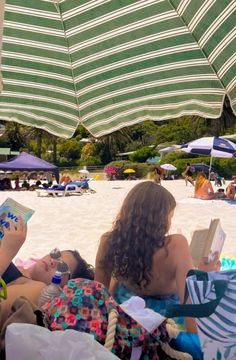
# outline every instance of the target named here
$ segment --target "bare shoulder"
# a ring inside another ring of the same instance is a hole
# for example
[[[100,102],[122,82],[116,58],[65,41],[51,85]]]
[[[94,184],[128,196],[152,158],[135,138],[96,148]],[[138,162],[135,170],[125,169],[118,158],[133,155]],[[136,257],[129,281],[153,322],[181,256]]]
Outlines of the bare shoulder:
[[[105,245],[110,234],[109,230],[108,232],[104,233],[101,237],[100,240],[100,244]]]
[[[188,242],[185,236],[181,234],[172,234],[167,238],[169,238],[168,245],[171,249],[171,247],[178,249],[182,249],[187,247],[187,248],[189,247]]]
[[[174,234],[170,236],[169,246],[169,250],[171,258],[175,264],[176,268],[183,267],[192,268],[192,261],[190,253],[190,248],[187,240],[186,237],[181,234]]]

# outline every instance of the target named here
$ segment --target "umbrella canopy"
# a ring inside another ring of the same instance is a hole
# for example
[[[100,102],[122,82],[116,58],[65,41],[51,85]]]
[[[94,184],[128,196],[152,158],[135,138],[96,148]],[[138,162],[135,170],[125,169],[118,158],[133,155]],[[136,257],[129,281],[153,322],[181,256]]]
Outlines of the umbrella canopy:
[[[174,171],[178,169],[174,166],[174,165],[166,163],[167,164],[164,164],[160,165],[161,168],[168,171]]]
[[[84,174],[89,174],[89,171],[85,169],[82,169],[78,171],[79,173]]]
[[[210,166],[204,163],[195,163],[191,164],[192,168],[193,166],[194,168],[197,173],[198,171],[203,172],[207,174],[209,174]],[[211,168],[212,170],[212,167]]]
[[[21,155],[16,156],[8,161],[2,162],[0,164],[0,169],[3,170],[8,170],[7,174],[8,173],[12,171],[19,170],[24,171],[22,170],[26,170],[27,172],[35,170],[36,171],[47,171],[52,172],[54,173],[57,180],[58,181],[59,180],[59,176],[58,167],[52,164],[48,163],[48,162],[37,157],[29,154],[25,152],[23,152],[19,154]]]
[[[150,157],[145,161],[149,164],[154,164],[160,161],[160,157],[159,156],[153,156],[155,157]]]
[[[235,0],[130,0],[90,1],[58,0],[39,0],[35,1],[15,0],[5,0],[2,58],[3,91],[0,100],[0,117],[4,120],[17,121],[24,124],[42,128],[56,135],[67,137],[71,137],[80,121],[94,136],[101,136],[127,126],[146,120],[160,120],[174,118],[185,114],[216,118],[220,116],[225,95],[229,97],[232,108],[236,114],[235,67]]]
[[[228,158],[233,157],[236,152],[236,144],[229,140],[223,138],[217,137],[204,137],[190,142],[186,144],[182,145],[181,150],[185,151],[185,152],[198,154],[209,155],[215,157],[224,157]]]
[[[135,173],[135,170],[130,168],[126,169],[122,172],[125,173]]]
[[[105,169],[104,167],[104,172],[109,173],[116,173],[116,169],[112,167],[106,167]]]

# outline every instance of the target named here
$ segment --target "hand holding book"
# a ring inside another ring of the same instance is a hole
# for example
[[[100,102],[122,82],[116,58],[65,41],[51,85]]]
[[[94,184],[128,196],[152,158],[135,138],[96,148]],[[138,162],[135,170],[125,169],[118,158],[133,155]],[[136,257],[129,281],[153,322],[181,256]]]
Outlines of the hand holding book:
[[[190,245],[190,250],[194,265],[199,268],[206,271],[216,271],[220,269],[219,257],[221,253],[224,243],[226,235],[221,226],[219,219],[212,219],[209,228],[207,229],[196,230],[194,231]]]
[[[23,244],[26,238],[27,229],[27,225],[23,223],[21,216],[20,215],[17,219],[17,225],[14,221],[9,221],[9,225],[4,231],[4,235],[1,241],[1,252],[8,258],[14,258]]]
[[[221,264],[219,258],[219,252],[215,252],[213,253],[212,253],[210,258],[208,257],[202,257],[198,265],[198,269],[204,271],[208,272],[209,271],[219,271],[221,267]]]
[[[33,215],[34,211],[22,205],[10,198],[8,198],[0,207],[0,275],[2,274],[16,255],[23,244],[26,238],[27,228],[26,224],[30,217]]]

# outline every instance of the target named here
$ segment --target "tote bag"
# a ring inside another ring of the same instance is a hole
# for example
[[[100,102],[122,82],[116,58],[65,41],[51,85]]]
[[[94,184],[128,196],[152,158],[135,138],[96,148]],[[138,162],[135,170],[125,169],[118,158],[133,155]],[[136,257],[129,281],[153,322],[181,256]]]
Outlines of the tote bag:
[[[191,270],[186,277],[185,304],[189,295],[192,304],[174,305],[167,306],[167,316],[171,317],[180,316],[195,317],[202,349],[204,354],[204,360],[236,360],[236,270],[213,272],[208,273],[197,270]]]

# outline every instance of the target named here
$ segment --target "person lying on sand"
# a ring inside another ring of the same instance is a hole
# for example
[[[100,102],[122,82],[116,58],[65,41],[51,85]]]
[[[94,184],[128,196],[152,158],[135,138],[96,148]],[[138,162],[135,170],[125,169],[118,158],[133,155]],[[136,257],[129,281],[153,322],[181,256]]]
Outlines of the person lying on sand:
[[[59,266],[62,273],[62,286],[67,282],[69,278],[75,278],[80,277],[88,279],[94,279],[94,274],[93,267],[84,260],[77,251],[68,250],[62,251],[55,249],[49,254],[40,259],[31,267],[27,269],[18,268],[11,262],[23,244],[26,238],[27,226],[23,224],[21,218],[19,218],[17,229],[10,221],[10,227],[5,229],[4,230],[4,236],[1,241],[0,252],[0,275],[7,285],[7,299],[1,301],[2,317],[2,325],[9,313],[11,305],[16,298],[23,295],[36,304],[37,304],[39,296],[43,287],[50,284],[52,277]]]
[[[181,234],[170,234],[169,231],[177,202],[169,191],[152,181],[145,181],[135,186],[127,195],[111,230],[102,236],[96,258],[95,273],[95,280],[100,282],[109,288],[118,303],[122,303],[130,297],[136,295],[143,297],[148,307],[164,315],[167,303],[182,303],[184,298],[185,281],[186,275],[193,266],[187,239]],[[201,263],[202,270],[211,271],[220,269],[219,259],[217,255],[209,264]],[[191,332],[196,332],[194,319],[185,319],[186,329]]]
[[[214,192],[211,182],[207,179],[206,175],[202,172],[198,174],[196,178],[195,185],[194,197],[200,199],[205,200],[220,199],[225,198],[227,197],[224,192],[225,191],[222,192],[218,190],[217,192]]]

